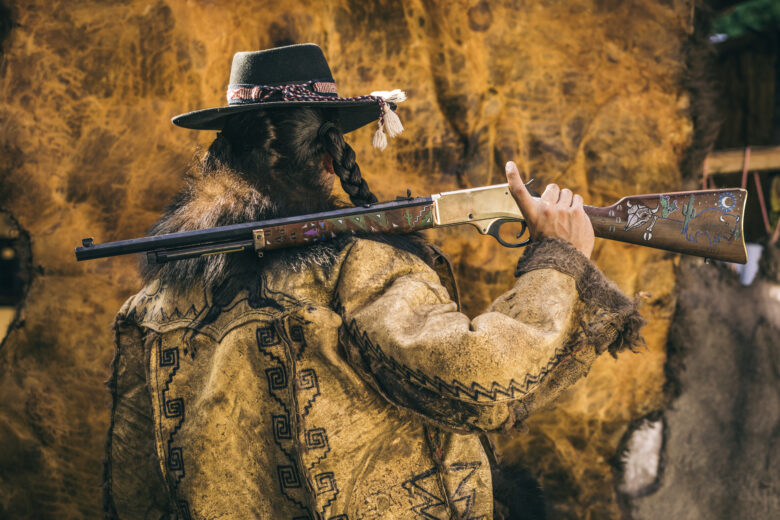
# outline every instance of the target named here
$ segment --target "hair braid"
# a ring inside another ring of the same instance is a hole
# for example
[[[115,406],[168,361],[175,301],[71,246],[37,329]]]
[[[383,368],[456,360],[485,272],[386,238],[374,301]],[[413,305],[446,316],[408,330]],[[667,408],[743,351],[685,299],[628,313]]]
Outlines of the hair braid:
[[[349,196],[352,203],[358,206],[377,202],[377,198],[370,190],[366,182],[362,177],[360,169],[356,161],[356,154],[349,144],[345,142],[342,132],[336,126],[331,124],[321,137],[321,141],[327,151],[333,159],[333,168],[340,180],[341,186]]]

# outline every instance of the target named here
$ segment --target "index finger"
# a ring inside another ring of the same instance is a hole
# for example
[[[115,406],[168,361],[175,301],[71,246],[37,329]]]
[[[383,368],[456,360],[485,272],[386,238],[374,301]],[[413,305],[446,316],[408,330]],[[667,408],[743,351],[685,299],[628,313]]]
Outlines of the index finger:
[[[512,161],[508,161],[505,166],[507,178],[510,190],[515,200],[526,219],[534,220],[536,214],[537,202],[528,191],[521,177],[517,165]]]

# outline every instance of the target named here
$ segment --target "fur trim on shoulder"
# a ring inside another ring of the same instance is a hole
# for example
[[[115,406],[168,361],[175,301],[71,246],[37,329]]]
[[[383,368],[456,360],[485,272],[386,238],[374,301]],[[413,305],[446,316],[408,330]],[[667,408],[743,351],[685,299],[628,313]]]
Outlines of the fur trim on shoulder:
[[[177,196],[158,222],[151,229],[152,234],[161,234],[202,229],[243,221],[275,212],[270,197],[261,193],[238,175],[229,171],[219,171],[210,175],[190,176],[184,189]]]
[[[273,197],[253,186],[238,174],[228,169],[212,173],[188,176],[186,185],[150,231],[150,235],[159,235],[316,212],[338,208],[340,203],[334,198],[326,198],[289,201],[288,193],[280,193]],[[311,265],[330,266],[335,262],[341,250],[351,241],[352,237],[343,237],[325,243],[266,252],[262,261],[252,252],[213,255],[174,261],[163,264],[150,264],[144,259],[140,269],[146,284],[158,279],[177,293],[185,292],[195,285],[212,290],[219,286],[221,291],[234,291],[249,287],[266,260],[281,258],[286,266],[293,271],[300,271]],[[367,235],[362,238],[379,241],[410,252],[433,266],[435,256],[422,236],[413,234],[404,236],[388,235]]]
[[[190,175],[184,188],[177,196],[158,221],[149,231],[151,235],[156,235],[195,230],[287,216],[294,214],[280,202],[284,200],[284,193],[274,198],[262,192],[233,171],[223,170],[208,174]],[[178,292],[187,290],[194,284],[202,284],[207,288],[212,288],[231,278],[236,278],[237,282],[255,276],[262,263],[253,252],[214,255],[180,260],[163,264],[149,264],[144,259],[141,269],[146,284],[158,278],[168,287]],[[335,260],[344,244],[335,242],[266,253],[267,257],[283,256],[291,269],[299,270],[310,264],[329,265]],[[334,199],[325,199],[318,201],[308,201],[308,207],[296,207],[293,211],[299,214],[335,208]]]

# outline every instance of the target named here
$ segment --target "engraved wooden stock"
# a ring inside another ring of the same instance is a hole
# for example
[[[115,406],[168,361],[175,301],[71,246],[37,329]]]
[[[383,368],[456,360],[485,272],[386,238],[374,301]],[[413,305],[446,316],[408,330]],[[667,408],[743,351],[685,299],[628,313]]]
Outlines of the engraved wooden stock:
[[[744,210],[747,192],[742,189],[720,189],[657,194],[628,196],[608,207],[584,206],[593,225],[596,236],[609,239],[714,259],[744,264],[748,260],[743,237]]]

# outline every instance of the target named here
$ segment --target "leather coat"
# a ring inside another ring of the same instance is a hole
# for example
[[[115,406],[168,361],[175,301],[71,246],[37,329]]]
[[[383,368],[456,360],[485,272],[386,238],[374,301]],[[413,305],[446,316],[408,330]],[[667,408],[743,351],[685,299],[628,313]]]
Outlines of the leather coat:
[[[178,295],[157,280],[127,301],[117,316],[115,372],[110,384],[114,399],[105,482],[107,512],[120,518],[241,519],[490,519],[494,515],[489,462],[477,433],[511,428],[585,374],[599,353],[637,343],[640,318],[632,302],[604,277],[586,258],[565,242],[547,239],[528,248],[517,268],[517,283],[474,320],[461,313],[436,272],[415,255],[372,240],[355,239],[342,249],[334,264],[293,271],[270,259],[260,272],[259,290],[238,292],[231,301],[217,300],[209,290],[195,289]]]

